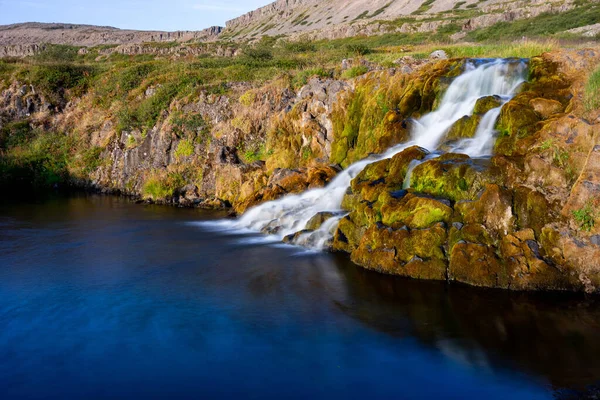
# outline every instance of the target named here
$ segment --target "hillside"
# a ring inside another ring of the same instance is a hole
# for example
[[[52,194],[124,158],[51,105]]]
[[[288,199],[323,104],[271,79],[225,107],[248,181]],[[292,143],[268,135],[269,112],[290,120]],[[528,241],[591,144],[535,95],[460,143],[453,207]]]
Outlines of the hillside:
[[[275,36],[279,35],[294,36],[305,35],[315,39],[328,39],[367,34],[432,32],[446,26],[452,26],[455,33],[466,32],[500,23],[533,18],[545,13],[561,13],[592,2],[584,0],[461,0],[376,0],[367,2],[359,0],[342,0],[325,2],[317,0],[279,0],[269,5],[227,22],[227,27],[222,37],[238,40],[253,39],[265,35]],[[585,25],[585,17],[580,22]]]
[[[0,46],[13,46],[46,43],[80,46],[95,46],[105,44],[129,44],[149,42],[172,42],[201,41],[213,39],[221,32],[221,27],[213,27],[200,31],[179,31],[175,32],[124,30],[112,27],[102,27],[98,26],[67,24],[23,23],[4,26],[0,26]]]

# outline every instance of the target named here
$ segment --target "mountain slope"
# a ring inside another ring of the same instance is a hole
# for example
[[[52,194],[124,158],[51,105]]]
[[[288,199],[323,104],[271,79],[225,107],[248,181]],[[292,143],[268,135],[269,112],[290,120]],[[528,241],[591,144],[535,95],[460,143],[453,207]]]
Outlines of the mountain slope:
[[[499,22],[505,22],[534,17],[547,12],[563,12],[587,1],[577,0],[402,0],[375,0],[371,1],[351,0],[322,1],[316,0],[279,0],[271,4],[227,22],[227,27],[222,37],[238,40],[255,39],[264,35],[290,35],[295,36],[306,34],[312,38],[335,38],[352,36],[362,34],[378,34],[394,32],[410,33],[435,31],[442,26],[453,24],[461,25],[463,31],[489,26]]]

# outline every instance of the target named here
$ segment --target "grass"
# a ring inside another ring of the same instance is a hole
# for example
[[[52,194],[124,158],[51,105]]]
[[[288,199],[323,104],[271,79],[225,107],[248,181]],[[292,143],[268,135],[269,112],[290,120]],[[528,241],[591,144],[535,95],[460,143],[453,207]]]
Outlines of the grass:
[[[590,204],[588,203],[581,209],[572,211],[572,214],[575,220],[579,225],[582,230],[588,232],[594,228],[595,224],[595,215],[593,210]]]
[[[194,146],[191,140],[187,139],[182,139],[178,144],[177,148],[175,152],[175,156],[179,159],[189,157],[193,155],[194,153]]]
[[[355,66],[343,72],[342,77],[345,79],[350,79],[363,75],[367,73],[369,69],[365,66]]]
[[[368,72],[365,66],[342,71],[339,64],[343,58],[359,58],[380,65],[391,67],[397,59],[407,55],[424,59],[434,50],[442,49],[452,57],[512,57],[527,58],[561,47],[556,39],[514,41],[506,38],[545,36],[560,38],[560,32],[598,20],[599,5],[585,3],[578,9],[560,14],[545,14],[528,21],[516,21],[508,27],[500,24],[470,33],[469,38],[480,42],[454,45],[449,37],[461,29],[459,23],[448,21],[437,32],[408,34],[392,33],[376,36],[313,41],[307,39],[291,42],[282,37],[264,37],[254,44],[225,42],[204,45],[209,53],[213,47],[226,47],[242,51],[235,57],[221,57],[208,54],[179,57],[175,59],[150,54],[140,55],[108,54],[98,58],[101,52],[115,46],[99,46],[89,49],[88,54],[78,54],[78,47],[49,45],[41,54],[24,59],[0,59],[0,90],[17,80],[21,84],[30,84],[53,105],[63,106],[71,99],[79,98],[106,119],[111,119],[118,132],[135,130],[146,132],[162,121],[169,122],[179,143],[175,153],[178,158],[190,157],[196,146],[209,142],[211,126],[197,113],[182,112],[179,105],[194,102],[201,96],[229,95],[233,82],[246,82],[255,87],[278,78],[292,89],[299,89],[313,77],[350,79]],[[30,128],[27,120],[2,125],[0,132],[1,183],[12,176],[21,182],[30,181],[44,186],[93,171],[98,167],[102,148],[58,134],[37,131]],[[155,174],[148,179],[147,193],[153,197],[170,193],[176,178]],[[586,90],[586,106],[590,109],[600,108],[600,68],[590,76]],[[263,147],[246,146],[240,153],[246,161],[264,160],[267,155]],[[343,129],[350,143],[356,139],[360,119],[349,118]],[[241,104],[252,107],[257,93],[249,90],[238,99]],[[372,98],[378,115],[393,106]],[[384,12],[389,4],[372,14],[362,16],[370,19]],[[454,10],[460,18],[476,11]],[[174,43],[151,44],[158,48],[172,47]],[[297,156],[305,157],[307,152],[297,145]],[[425,1],[420,12],[433,5],[433,1]],[[306,15],[300,15],[296,22],[300,24],[306,21]],[[392,21],[395,25],[415,19],[410,17],[405,20]],[[128,147],[137,146],[134,138]]]
[[[585,106],[588,111],[595,110],[600,108],[600,67],[598,67],[589,77],[585,87],[585,93],[584,98]]]
[[[532,37],[549,37],[559,35],[565,31],[576,28],[597,23],[600,21],[600,5],[596,3],[592,3],[585,1],[580,1],[581,5],[571,10],[558,13],[544,13],[535,17],[526,19],[509,22],[500,22],[490,27],[477,30],[470,32],[467,36],[468,39],[482,41],[494,40],[501,38],[505,40],[513,38]]]

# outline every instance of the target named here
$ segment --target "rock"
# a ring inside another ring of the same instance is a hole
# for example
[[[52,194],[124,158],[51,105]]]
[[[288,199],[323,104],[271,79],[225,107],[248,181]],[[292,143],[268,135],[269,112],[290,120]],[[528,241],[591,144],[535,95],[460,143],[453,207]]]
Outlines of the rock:
[[[310,219],[306,226],[306,229],[312,231],[318,230],[322,225],[325,222],[331,218],[335,217],[340,215],[340,213],[330,212],[322,212],[318,213]]]
[[[474,113],[479,115],[483,115],[492,109],[500,107],[503,103],[502,99],[498,96],[494,95],[495,96],[488,96],[478,99],[474,108]]]
[[[407,226],[412,229],[419,229],[428,228],[440,222],[448,223],[453,213],[453,209],[441,202],[435,199],[410,194],[399,200],[392,199],[386,202],[381,208],[381,222],[388,226],[399,228],[403,226]]]
[[[473,138],[475,135],[481,119],[479,115],[475,114],[470,116],[464,116],[455,122],[447,133],[446,138],[448,140],[454,140],[466,138]]]
[[[444,60],[449,58],[448,54],[443,50],[435,50],[437,51],[433,51],[429,56],[430,59],[439,60]]]
[[[449,279],[475,286],[508,288],[509,278],[500,260],[494,251],[493,247],[474,243],[458,243],[453,248],[450,256],[449,273]]]
[[[367,268],[391,274],[423,279],[444,280],[446,276],[446,264],[444,260],[444,253],[442,247],[446,239],[446,231],[440,224],[429,229],[415,230],[401,229],[397,230],[381,225],[376,225],[368,229],[363,235],[359,245],[352,253],[351,257],[354,262]]]
[[[475,201],[465,201],[457,203],[455,206],[456,211],[462,216],[462,220],[468,224],[478,223],[486,227],[488,231],[498,239],[514,231],[515,219],[512,210],[513,199],[510,193],[502,189],[497,184],[487,184],[480,198]]]
[[[536,98],[529,101],[534,110],[541,118],[546,119],[556,114],[564,112],[565,107],[559,102],[555,100],[542,98]]]
[[[473,160],[465,155],[448,153],[442,156],[424,162],[414,168],[411,179],[411,186],[415,191],[429,194],[437,198],[446,198],[453,201],[466,200],[474,200],[486,183],[496,182],[498,178],[498,173],[489,165],[485,161]]]
[[[240,160],[237,154],[237,149],[229,147],[230,146],[222,146],[220,150],[219,151],[218,159],[220,163],[225,164],[240,164]]]

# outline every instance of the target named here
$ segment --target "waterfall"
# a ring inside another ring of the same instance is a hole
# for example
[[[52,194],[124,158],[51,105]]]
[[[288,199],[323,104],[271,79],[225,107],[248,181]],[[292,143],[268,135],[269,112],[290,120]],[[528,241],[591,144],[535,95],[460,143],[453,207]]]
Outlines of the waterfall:
[[[310,190],[298,195],[288,195],[280,199],[260,205],[249,210],[236,221],[221,221],[217,224],[222,230],[244,230],[267,233],[279,240],[299,232],[294,238],[294,243],[318,250],[323,249],[331,238],[339,220],[345,215],[341,208],[342,200],[352,180],[368,165],[377,161],[389,158],[411,146],[416,145],[435,151],[453,124],[463,117],[473,115],[475,105],[480,98],[488,96],[499,96],[503,104],[511,99],[524,79],[527,64],[520,60],[471,60],[467,62],[463,73],[453,80],[443,97],[438,108],[415,122],[410,141],[390,148],[385,153],[356,162],[337,175],[326,187]],[[493,148],[495,135],[494,127],[502,107],[498,107],[487,112],[482,118],[474,137],[470,139],[463,139],[450,149],[475,157],[490,155]],[[325,221],[318,230],[311,232],[302,232],[312,217],[323,212],[331,212],[334,216]],[[405,187],[410,185],[410,176],[406,177]],[[411,170],[419,164],[411,163]]]

